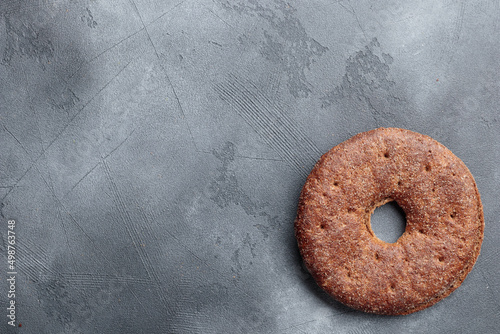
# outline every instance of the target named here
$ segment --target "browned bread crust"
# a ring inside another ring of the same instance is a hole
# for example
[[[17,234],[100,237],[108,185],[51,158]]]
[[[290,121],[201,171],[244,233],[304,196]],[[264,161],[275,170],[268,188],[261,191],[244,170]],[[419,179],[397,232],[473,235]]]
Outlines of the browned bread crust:
[[[343,304],[362,311],[379,314],[400,315],[416,312],[432,305],[447,296],[460,285],[471,270],[479,254],[484,232],[484,221],[481,200],[473,177],[463,162],[444,146],[430,137],[407,130],[392,128],[381,128],[359,134],[333,148],[321,157],[308,177],[301,193],[295,223],[295,232],[299,248],[305,264],[318,284],[328,293]],[[404,234],[394,243],[386,243],[375,236],[370,225],[370,216],[377,207],[393,200],[405,211],[407,224]]]

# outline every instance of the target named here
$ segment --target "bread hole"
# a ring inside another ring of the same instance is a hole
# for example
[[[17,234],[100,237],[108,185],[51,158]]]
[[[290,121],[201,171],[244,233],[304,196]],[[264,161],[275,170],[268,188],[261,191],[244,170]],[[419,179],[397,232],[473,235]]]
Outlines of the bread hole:
[[[397,183],[398,186],[401,186],[402,182],[400,179]]]
[[[425,171],[429,172],[430,170],[431,172],[431,166],[430,165],[426,165],[425,167]]]
[[[385,158],[389,158],[390,154],[389,156],[389,152],[385,152],[384,155]]]
[[[321,224],[320,227],[320,229],[324,230],[326,227],[326,225],[325,224]]]
[[[333,184],[335,186],[339,186],[339,184],[336,180]]]
[[[418,231],[420,234],[424,234],[424,230],[423,229],[419,229]]]
[[[351,207],[350,206],[347,210],[348,213],[352,213],[356,211],[356,209]]]
[[[402,208],[394,201],[391,201],[377,208],[373,212],[370,218],[370,226],[373,233],[379,239],[388,243],[394,243],[404,234],[406,227],[406,217]],[[366,214],[370,214],[370,210],[366,210]]]
[[[380,259],[380,257],[378,253],[375,253],[375,259],[378,260]]]
[[[437,190],[434,188],[432,188],[432,192],[435,192]]]
[[[428,153],[432,153],[432,150],[429,150]]]
[[[328,197],[328,193],[327,192],[323,192],[323,197]]]
[[[438,259],[439,262],[444,262],[444,257],[443,256],[439,256]]]
[[[456,217],[456,213],[454,210],[451,214],[450,212],[450,218],[454,219]]]
[[[393,290],[395,289],[395,284],[393,283],[390,284],[390,289]]]

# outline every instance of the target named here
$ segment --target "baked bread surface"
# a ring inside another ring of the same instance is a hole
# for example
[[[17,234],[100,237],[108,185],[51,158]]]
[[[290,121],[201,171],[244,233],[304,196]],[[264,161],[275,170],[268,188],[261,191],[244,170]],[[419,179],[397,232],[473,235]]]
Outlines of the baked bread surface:
[[[305,264],[319,286],[336,299],[346,305],[365,312],[393,315],[409,314],[426,308],[447,296],[460,285],[471,270],[479,254],[484,232],[484,221],[481,200],[473,177],[463,162],[444,146],[430,137],[407,130],[392,128],[380,128],[359,134],[333,148],[321,157],[309,175],[301,192],[295,224],[295,232],[299,248]],[[406,228],[404,234],[394,243],[387,243],[377,238],[370,227],[370,217],[374,209],[390,201],[396,201],[406,214]]]

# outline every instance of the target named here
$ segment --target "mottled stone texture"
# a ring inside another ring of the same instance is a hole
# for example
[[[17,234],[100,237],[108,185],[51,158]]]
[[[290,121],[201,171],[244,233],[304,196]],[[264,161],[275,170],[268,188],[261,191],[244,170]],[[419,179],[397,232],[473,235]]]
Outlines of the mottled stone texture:
[[[500,324],[499,206],[500,188],[500,128],[498,106],[500,95],[499,1],[371,1],[185,0],[171,1],[121,0],[10,0],[0,2],[0,270],[0,332],[51,333],[417,333],[496,332]],[[322,292],[302,265],[293,231],[299,193],[310,170],[323,153],[359,132],[382,126],[405,128],[434,137],[464,161],[476,179],[484,207],[486,227],[481,256],[459,290],[429,309],[399,319],[366,315],[344,307]],[[7,219],[16,219],[17,252],[16,315],[21,328],[6,325]]]

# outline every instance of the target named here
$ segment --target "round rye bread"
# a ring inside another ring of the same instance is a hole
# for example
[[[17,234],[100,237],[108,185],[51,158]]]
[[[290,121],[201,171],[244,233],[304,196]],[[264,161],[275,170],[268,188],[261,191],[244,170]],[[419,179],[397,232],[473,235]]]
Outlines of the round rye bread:
[[[412,313],[431,306],[448,295],[460,285],[471,270],[479,254],[484,232],[484,221],[482,205],[475,181],[465,164],[448,149],[430,137],[407,130],[392,128],[380,128],[359,134],[333,148],[321,157],[309,175],[301,192],[295,224],[295,232],[301,254],[306,266],[319,286],[340,302],[355,309],[376,314],[401,315]],[[376,208],[390,201],[395,201],[404,210],[406,217],[405,233],[394,243],[387,243],[377,238],[370,227],[370,217]]]

